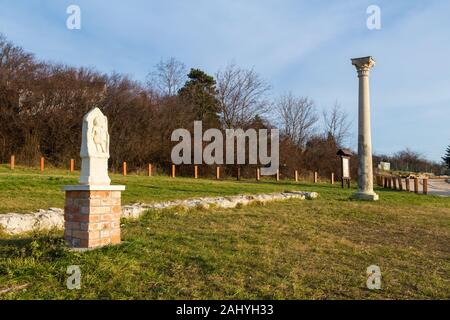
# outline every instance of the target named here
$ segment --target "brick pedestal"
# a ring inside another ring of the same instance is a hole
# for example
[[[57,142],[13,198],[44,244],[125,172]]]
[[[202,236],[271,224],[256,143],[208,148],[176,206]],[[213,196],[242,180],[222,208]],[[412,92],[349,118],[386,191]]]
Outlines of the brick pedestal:
[[[65,195],[65,205],[64,210],[65,226],[64,237],[70,247],[77,248],[94,248],[112,244],[117,244],[121,242],[120,229],[121,205],[121,191],[126,188],[123,186],[95,186],[82,185],[78,186],[68,186],[64,187]]]

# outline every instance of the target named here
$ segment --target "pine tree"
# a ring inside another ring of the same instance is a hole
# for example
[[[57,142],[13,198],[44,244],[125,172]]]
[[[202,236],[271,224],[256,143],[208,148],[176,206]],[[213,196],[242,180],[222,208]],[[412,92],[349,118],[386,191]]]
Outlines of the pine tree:
[[[449,145],[446,151],[446,153],[444,157],[442,157],[442,161],[443,160],[445,165],[446,165],[449,170],[450,168],[450,145]]]
[[[178,92],[181,98],[186,102],[192,105],[194,109],[195,119],[204,121],[206,126],[218,126],[219,122],[219,111],[218,102],[215,96],[216,92],[216,87],[215,89],[216,82],[213,77],[198,69],[192,69],[188,75],[189,80],[185,84]]]

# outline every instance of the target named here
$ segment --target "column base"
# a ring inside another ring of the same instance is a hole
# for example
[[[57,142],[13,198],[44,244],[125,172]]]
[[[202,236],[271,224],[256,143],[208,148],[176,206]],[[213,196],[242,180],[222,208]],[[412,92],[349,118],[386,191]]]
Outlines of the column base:
[[[99,186],[80,185],[76,186],[67,186],[62,189],[65,191],[65,199],[64,216],[65,222],[64,237],[69,247],[81,249],[91,249],[109,245],[119,244],[121,240],[120,220],[121,214],[121,191],[125,189],[125,186]]]
[[[356,200],[360,200],[375,201],[379,200],[379,195],[373,192],[357,192],[352,195],[352,199]]]

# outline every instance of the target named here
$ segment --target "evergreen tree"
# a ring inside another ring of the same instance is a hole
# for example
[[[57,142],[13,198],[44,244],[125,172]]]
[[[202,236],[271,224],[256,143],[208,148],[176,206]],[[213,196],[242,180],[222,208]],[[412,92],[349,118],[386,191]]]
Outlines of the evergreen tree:
[[[445,165],[446,165],[449,170],[450,168],[450,145],[449,145],[446,151],[446,153],[444,157],[442,157],[442,161],[443,160]]]
[[[198,69],[191,69],[188,75],[189,80],[185,84],[179,91],[179,95],[185,103],[191,104],[195,116],[195,120],[202,120],[209,126],[219,126],[219,109],[218,102],[216,98],[216,82],[213,77]]]

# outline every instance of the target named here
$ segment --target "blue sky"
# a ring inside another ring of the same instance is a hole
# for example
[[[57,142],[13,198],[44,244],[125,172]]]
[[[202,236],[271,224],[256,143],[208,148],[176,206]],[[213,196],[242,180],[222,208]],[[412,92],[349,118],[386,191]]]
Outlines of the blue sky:
[[[231,0],[178,0],[156,1],[130,0],[126,1],[108,0],[0,0],[0,31],[9,39],[42,59],[78,66],[90,66],[104,72],[115,71],[128,74],[138,80],[144,80],[147,73],[161,58],[175,57],[190,67],[198,67],[212,74],[232,62],[247,68],[253,68],[272,84],[274,97],[288,91],[312,98],[320,109],[331,108],[337,99],[353,120],[351,139],[347,143],[354,149],[357,144],[357,76],[349,58],[372,55],[377,63],[371,74],[372,127],[373,147],[376,153],[391,153],[407,147],[420,152],[430,160],[439,160],[450,141],[450,1],[367,1]],[[66,25],[66,8],[73,3],[81,7],[82,30],[67,30]],[[381,30],[369,30],[366,26],[366,8],[373,3],[381,8]]]

